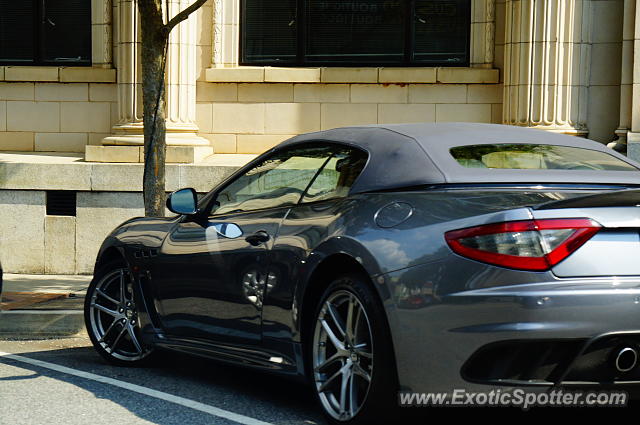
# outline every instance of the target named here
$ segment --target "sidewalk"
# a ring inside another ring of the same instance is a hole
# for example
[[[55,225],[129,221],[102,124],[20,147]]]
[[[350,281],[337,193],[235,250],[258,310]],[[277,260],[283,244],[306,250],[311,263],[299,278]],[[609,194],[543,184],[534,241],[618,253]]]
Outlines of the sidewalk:
[[[0,302],[0,338],[6,337],[17,338],[38,338],[74,335],[84,331],[83,312],[84,296],[91,277],[83,275],[35,275],[5,274],[3,280],[3,290]]]

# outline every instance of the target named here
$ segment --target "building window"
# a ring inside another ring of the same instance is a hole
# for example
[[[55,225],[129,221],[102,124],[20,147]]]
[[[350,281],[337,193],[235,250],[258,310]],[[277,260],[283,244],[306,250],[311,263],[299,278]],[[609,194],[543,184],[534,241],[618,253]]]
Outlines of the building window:
[[[242,0],[242,28],[241,63],[248,65],[309,66],[442,66],[467,66],[469,62],[470,14],[470,0]]]
[[[89,0],[0,0],[0,64],[7,65],[91,65],[91,9]]]

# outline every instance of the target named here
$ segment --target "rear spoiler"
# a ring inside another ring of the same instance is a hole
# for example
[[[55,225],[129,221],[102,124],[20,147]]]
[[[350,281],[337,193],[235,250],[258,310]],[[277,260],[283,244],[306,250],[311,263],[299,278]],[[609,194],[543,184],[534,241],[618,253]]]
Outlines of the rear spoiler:
[[[640,206],[640,190],[636,189],[626,189],[617,191],[594,194],[540,204],[532,208],[535,210],[561,209],[564,208],[584,208],[607,207],[629,207]]]

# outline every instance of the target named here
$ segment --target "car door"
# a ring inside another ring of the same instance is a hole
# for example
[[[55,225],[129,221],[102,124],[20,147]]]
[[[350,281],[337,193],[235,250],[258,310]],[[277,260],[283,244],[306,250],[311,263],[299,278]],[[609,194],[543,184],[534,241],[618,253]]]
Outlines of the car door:
[[[201,339],[234,344],[252,344],[261,340],[261,314],[264,289],[268,282],[269,253],[281,222],[291,206],[297,204],[310,183],[332,154],[332,147],[302,146],[279,151],[259,161],[247,171],[216,192],[206,210],[194,217],[184,217],[167,236],[160,251],[154,276],[156,308],[166,334],[175,338]]]
[[[305,272],[310,253],[320,244],[335,235],[340,235],[344,226],[357,227],[358,223],[344,221],[354,219],[347,214],[358,201],[352,197],[348,197],[350,189],[362,171],[368,159],[368,154],[354,147],[341,146],[336,148],[331,158],[316,177],[299,203],[291,208],[280,225],[277,238],[270,249],[269,281],[263,304],[263,337],[284,339],[293,337],[293,321],[296,315],[291,313],[291,306],[297,306],[294,299],[295,289]]]

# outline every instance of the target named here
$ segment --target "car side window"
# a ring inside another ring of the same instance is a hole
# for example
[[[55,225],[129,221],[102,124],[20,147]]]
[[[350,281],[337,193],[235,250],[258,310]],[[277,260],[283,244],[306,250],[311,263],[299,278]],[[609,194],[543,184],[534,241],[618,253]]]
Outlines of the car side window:
[[[220,214],[249,211],[297,204],[311,181],[321,168],[332,156],[335,148],[328,146],[296,148],[277,153],[261,162],[221,190],[217,196],[211,214]]]
[[[312,183],[304,197],[302,202],[311,202],[347,196],[349,191],[356,179],[360,174],[364,167],[368,158],[366,153],[356,149],[340,148],[332,156]]]

